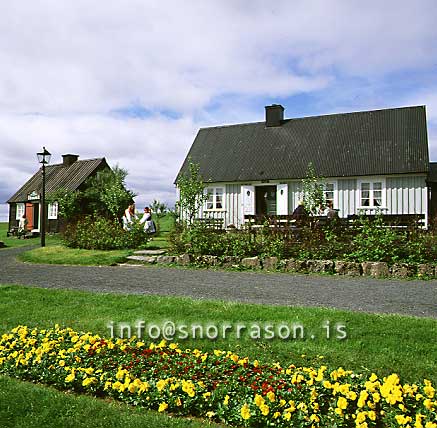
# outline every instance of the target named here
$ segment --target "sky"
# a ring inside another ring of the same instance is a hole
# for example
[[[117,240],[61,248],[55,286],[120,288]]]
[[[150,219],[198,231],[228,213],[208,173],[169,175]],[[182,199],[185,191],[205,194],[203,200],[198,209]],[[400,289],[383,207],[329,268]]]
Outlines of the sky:
[[[128,170],[127,187],[137,194],[137,206],[149,205],[154,198],[173,206],[175,198],[174,179],[199,129],[203,127],[264,120],[264,106],[275,103],[284,105],[286,118],[426,104],[430,159],[437,162],[437,0],[360,1],[352,0],[294,0],[269,2],[254,0],[187,0],[161,2],[142,0],[74,0],[2,1],[0,20],[0,221],[7,221],[8,206],[4,203],[39,167],[36,155],[45,146],[52,154],[52,163],[61,163],[63,153],[79,154],[81,160],[104,156],[112,167],[117,165]]]

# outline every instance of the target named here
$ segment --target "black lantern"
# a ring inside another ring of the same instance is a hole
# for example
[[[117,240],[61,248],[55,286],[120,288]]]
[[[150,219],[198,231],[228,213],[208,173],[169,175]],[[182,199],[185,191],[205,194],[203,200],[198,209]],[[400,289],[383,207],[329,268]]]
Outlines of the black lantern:
[[[44,165],[50,163],[51,153],[48,152],[44,146],[43,148],[43,152],[37,153],[38,161],[40,163]]]
[[[45,242],[46,220],[45,197],[45,166],[50,162],[51,154],[47,151],[45,147],[43,147],[43,152],[37,153],[38,162],[42,164],[42,188],[40,208],[41,230],[41,247],[45,247]]]

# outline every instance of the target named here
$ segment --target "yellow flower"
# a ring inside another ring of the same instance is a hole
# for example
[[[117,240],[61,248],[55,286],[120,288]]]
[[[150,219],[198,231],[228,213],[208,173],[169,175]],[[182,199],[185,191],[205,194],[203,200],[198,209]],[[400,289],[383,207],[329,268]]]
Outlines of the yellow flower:
[[[356,424],[360,424],[364,422],[365,422],[366,418],[366,412],[359,412],[355,420]]]
[[[228,395],[226,395],[224,400],[223,403],[223,404],[227,406],[229,402],[230,396]]]
[[[98,380],[94,377],[88,377],[84,379],[82,383],[82,386],[87,387],[85,386],[91,385],[91,384],[96,382]]]
[[[357,404],[358,408],[361,408],[365,406],[366,401],[368,397],[368,392],[364,390],[360,392],[359,398]]]
[[[167,385],[167,381],[162,379],[160,380],[156,383],[157,390],[161,392],[165,387]]]
[[[260,410],[263,415],[263,416],[267,416],[269,413],[269,409],[268,405],[264,404],[263,403],[260,407],[259,406]]]
[[[345,410],[348,404],[347,399],[343,397],[339,397],[339,398],[337,402],[337,407],[342,410]]]
[[[291,419],[291,414],[290,412],[286,412],[283,416],[284,419],[288,421]]]
[[[65,361],[64,360],[60,360],[58,363],[60,367],[64,367],[65,365]]]
[[[424,406],[429,410],[432,410],[434,406],[433,405],[432,401],[429,399],[425,399],[423,402]]]
[[[405,425],[412,421],[412,418],[410,416],[400,415],[396,415],[395,418],[399,425]]]
[[[372,410],[367,413],[370,420],[375,421],[376,419],[376,415],[375,411]]]
[[[274,402],[276,398],[275,395],[276,394],[272,391],[269,391],[267,394],[267,398],[268,398],[270,402]]]
[[[314,422],[318,423],[320,420],[319,416],[315,414],[313,414],[310,416],[310,420],[313,422]]]
[[[246,404],[248,403],[244,403],[244,404],[241,409],[240,414],[241,412],[241,416],[244,420],[248,420],[251,416],[250,410],[248,405]]]
[[[163,402],[159,405],[158,412],[162,412],[166,410],[168,408],[168,404],[164,402]]]
[[[371,373],[373,374],[369,377],[369,381],[371,382],[375,382],[378,378],[376,374],[375,373]]]
[[[65,378],[65,382],[72,382],[75,378],[75,372],[73,371]]]
[[[210,411],[206,413],[206,416],[209,418],[211,418],[215,416],[215,412],[211,411]]]
[[[265,400],[264,399],[261,395],[257,394],[256,394],[254,399],[254,403],[259,407],[260,407],[264,404]]]

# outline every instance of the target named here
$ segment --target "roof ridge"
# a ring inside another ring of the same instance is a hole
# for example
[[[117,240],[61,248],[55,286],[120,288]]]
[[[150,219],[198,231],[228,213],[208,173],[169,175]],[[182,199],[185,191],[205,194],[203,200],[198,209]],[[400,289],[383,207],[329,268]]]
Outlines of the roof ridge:
[[[79,159],[77,160],[72,164],[70,166],[76,163],[81,162],[87,162],[99,160],[101,161],[105,159],[105,157],[101,157],[99,158],[83,159]],[[63,166],[63,163],[61,162],[59,163],[48,165],[46,167]]]
[[[314,119],[326,117],[339,116],[343,116],[357,114],[369,113],[387,111],[393,110],[411,109],[415,109],[423,107],[426,107],[426,105],[416,105],[414,106],[408,106],[396,107],[384,108],[369,110],[361,110],[350,112],[329,113],[325,114],[310,116],[306,116],[291,118],[287,118],[283,120],[283,124],[284,123],[291,121],[305,120],[310,119]],[[242,123],[230,124],[202,127],[199,128],[199,131],[202,130],[223,128],[263,124],[266,122],[264,121],[258,121],[254,122],[246,122]]]

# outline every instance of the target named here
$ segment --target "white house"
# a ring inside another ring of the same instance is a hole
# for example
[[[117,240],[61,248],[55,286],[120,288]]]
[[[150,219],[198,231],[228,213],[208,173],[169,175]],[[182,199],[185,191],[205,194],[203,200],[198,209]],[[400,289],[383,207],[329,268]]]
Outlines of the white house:
[[[222,218],[225,226],[232,224],[238,227],[243,223],[245,215],[291,215],[301,196],[302,180],[306,175],[311,162],[318,176],[324,177],[326,199],[331,201],[341,217],[356,214],[363,209],[370,213],[380,210],[387,214],[423,214],[426,220],[435,212],[430,212],[431,206],[437,206],[436,201],[430,204],[432,182],[437,182],[437,174],[430,174],[435,165],[429,162],[427,130],[425,106],[419,106],[289,119],[284,119],[284,108],[280,105],[265,106],[266,119],[262,122],[213,127],[200,129],[180,170],[178,177],[187,171],[189,160],[199,164],[202,177],[208,184],[208,199],[200,216],[212,215],[216,218]]]

